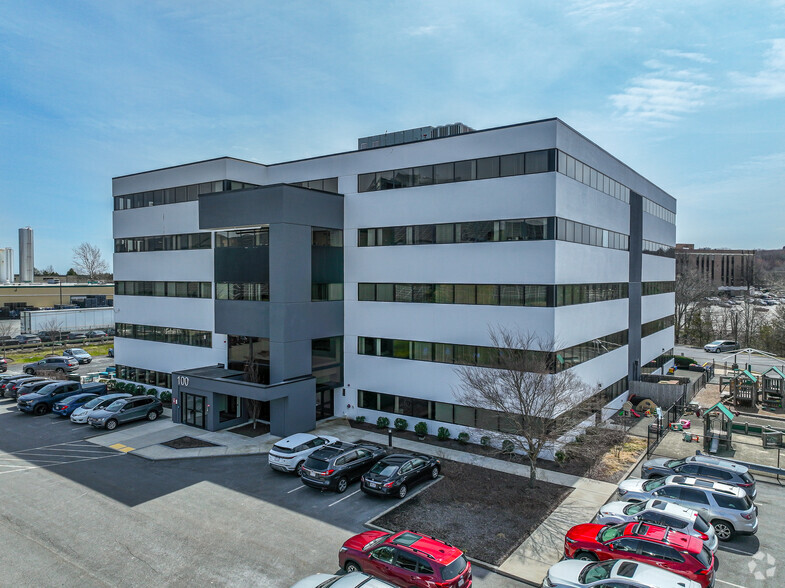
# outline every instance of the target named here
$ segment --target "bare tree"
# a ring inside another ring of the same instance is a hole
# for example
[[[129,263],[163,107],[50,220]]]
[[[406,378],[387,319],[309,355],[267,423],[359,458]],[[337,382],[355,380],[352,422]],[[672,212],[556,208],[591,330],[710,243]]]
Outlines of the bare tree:
[[[62,334],[61,330],[62,328],[62,323],[56,319],[52,318],[42,324],[42,330],[45,334],[50,336],[52,344],[61,342]]]
[[[551,445],[576,425],[574,414],[569,410],[589,396],[590,390],[571,370],[554,371],[558,361],[552,352],[555,348],[554,341],[546,341],[534,334],[514,332],[500,326],[489,330],[490,339],[494,348],[499,350],[498,367],[463,366],[455,370],[461,381],[455,396],[461,404],[495,411],[499,417],[499,432],[489,431],[489,435],[520,450],[528,457],[530,465],[529,487],[534,487],[537,476],[537,460],[543,449]]]
[[[5,350],[7,342],[10,338],[11,334],[13,330],[13,325],[12,321],[8,320],[2,320],[0,323],[0,344],[2,347],[2,357],[5,357]]]
[[[108,272],[108,264],[103,258],[99,248],[86,242],[84,242],[73,249],[73,262],[75,267],[78,271],[92,280],[100,275]]]
[[[685,332],[696,316],[707,304],[705,299],[715,291],[709,283],[693,268],[684,270],[676,276],[675,289],[675,336],[676,342],[683,342]]]

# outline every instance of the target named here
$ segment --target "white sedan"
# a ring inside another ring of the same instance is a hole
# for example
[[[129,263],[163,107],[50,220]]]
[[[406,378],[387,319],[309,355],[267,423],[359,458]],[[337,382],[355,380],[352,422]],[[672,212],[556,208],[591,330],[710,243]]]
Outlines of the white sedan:
[[[661,569],[655,566],[624,559],[587,563],[586,561],[566,559],[552,566],[542,584],[542,588],[598,588],[611,585],[615,588],[649,588],[654,585],[660,588],[701,588],[700,584],[675,573]]]
[[[361,587],[366,588],[392,588],[392,585],[384,581],[361,572],[354,572],[343,575],[315,574],[297,582],[290,588],[357,588]]]
[[[113,393],[100,396],[88,402],[81,407],[72,412],[69,419],[74,423],[82,424],[86,423],[89,416],[95,411],[104,409],[118,399],[130,397],[132,394],[124,393]]]
[[[294,472],[301,476],[301,469],[307,457],[313,452],[325,445],[337,442],[339,438],[323,435],[318,436],[306,433],[297,433],[275,443],[268,453],[268,465],[275,470],[286,472]]]

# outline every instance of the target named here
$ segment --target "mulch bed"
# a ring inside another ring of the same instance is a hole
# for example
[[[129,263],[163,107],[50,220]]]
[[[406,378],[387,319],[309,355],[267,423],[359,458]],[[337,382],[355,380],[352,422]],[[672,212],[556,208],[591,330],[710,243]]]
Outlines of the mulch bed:
[[[183,436],[160,444],[176,449],[187,449],[207,447],[214,447],[219,445],[204,440],[187,436]]]
[[[548,516],[571,493],[571,488],[538,481],[535,488],[529,489],[527,478],[466,464],[443,460],[443,477],[393,510],[371,522],[392,532],[408,529],[436,537],[461,549],[470,557],[499,566]]]
[[[431,435],[426,435],[423,439],[419,439],[413,431],[399,431],[394,429],[393,438],[402,438],[427,444],[494,458],[529,465],[529,460],[526,456],[518,454],[507,454],[495,448],[483,446],[471,443],[463,444],[454,439],[442,441]],[[581,451],[585,455],[572,457],[561,464],[549,460],[537,459],[537,467],[542,469],[605,481],[612,481],[592,471],[594,467],[607,449],[606,447],[600,454],[594,451]],[[359,423],[353,420],[348,420],[351,427],[387,435],[387,428],[379,429],[376,424],[367,422]]]
[[[257,437],[266,434],[270,432],[270,428],[269,424],[257,421],[255,430],[253,423],[248,423],[242,426],[230,429],[229,432],[251,437]]]

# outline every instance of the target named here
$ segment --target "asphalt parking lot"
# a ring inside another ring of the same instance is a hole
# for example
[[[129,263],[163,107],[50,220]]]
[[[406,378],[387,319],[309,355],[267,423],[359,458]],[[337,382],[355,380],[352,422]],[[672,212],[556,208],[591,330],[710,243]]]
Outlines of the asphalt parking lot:
[[[36,417],[16,411],[13,401],[0,399],[0,565],[2,585],[33,586],[251,585],[285,587],[312,573],[337,571],[337,551],[347,538],[366,529],[362,524],[393,505],[391,501],[363,495],[356,483],[341,495],[304,487],[296,477],[272,471],[266,464],[266,455],[153,462],[90,443],[86,439],[102,432],[50,415]],[[474,582],[479,586],[515,586],[513,581],[477,568]],[[146,427],[144,421],[122,427]]]
[[[716,571],[716,588],[780,588],[785,585],[785,546],[782,541],[782,530],[785,525],[785,511],[782,507],[785,496],[785,489],[773,478],[756,476],[758,493],[755,502],[758,507],[759,528],[755,535],[747,536],[738,536],[727,542],[720,542],[716,556],[718,567]],[[640,477],[640,467],[630,477]],[[610,500],[619,500],[615,496]]]

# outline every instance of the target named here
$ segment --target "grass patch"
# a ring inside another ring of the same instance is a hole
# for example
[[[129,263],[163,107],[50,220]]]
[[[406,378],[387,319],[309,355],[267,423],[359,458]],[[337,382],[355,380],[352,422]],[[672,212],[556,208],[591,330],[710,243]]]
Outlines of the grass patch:
[[[27,349],[23,351],[15,351],[9,352],[4,356],[10,361],[20,363],[29,363],[41,360],[48,356],[55,355],[62,355],[62,350],[71,347],[81,348],[94,357],[107,356],[109,348],[113,347],[113,342],[97,344],[89,344],[80,347],[80,343],[74,340],[73,345],[62,344],[50,346],[33,350]],[[0,349],[0,356],[2,351]]]

